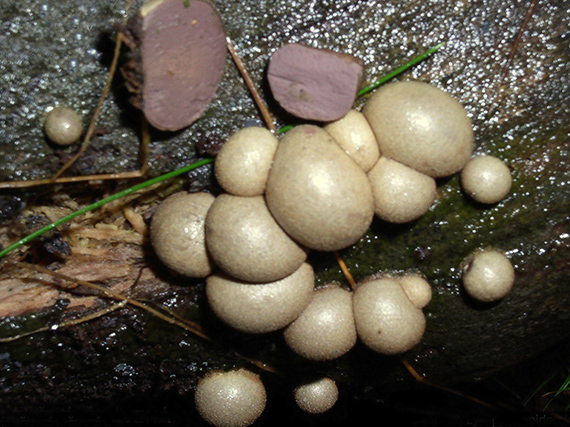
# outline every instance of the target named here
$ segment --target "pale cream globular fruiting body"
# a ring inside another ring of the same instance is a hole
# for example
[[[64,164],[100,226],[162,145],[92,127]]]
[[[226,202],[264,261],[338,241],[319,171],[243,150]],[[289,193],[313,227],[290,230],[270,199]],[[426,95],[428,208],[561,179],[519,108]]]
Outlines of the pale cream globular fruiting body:
[[[431,285],[421,275],[409,273],[396,278],[404,290],[409,299],[413,302],[416,307],[422,309],[431,301],[432,295]]]
[[[195,405],[202,418],[215,427],[247,427],[256,421],[265,409],[267,397],[265,388],[258,375],[244,368],[227,371],[211,371],[199,380],[195,393]]]
[[[203,278],[211,274],[214,265],[207,252],[205,240],[205,221],[207,213],[216,198],[209,193],[195,193],[179,192],[168,197],[155,209],[150,228],[150,237],[153,248],[159,259],[171,270],[184,276],[196,278]]]
[[[313,125],[300,125],[287,132],[280,141],[268,179],[265,197],[270,211],[277,221],[290,236],[308,248],[323,251],[331,251],[344,248],[359,240],[371,224],[374,213],[374,204],[370,183],[362,169],[339,146],[325,130]]]
[[[447,176],[461,168],[472,151],[472,134],[460,125],[460,153],[442,164],[430,152],[417,154],[423,161],[423,169],[385,157],[378,158],[380,151],[370,136],[374,123],[361,123],[365,116],[355,111],[340,121],[326,126],[330,133],[314,125],[301,125],[288,132],[278,145],[267,130],[241,131],[231,138],[215,172],[223,189],[231,194],[220,194],[209,210],[205,227],[207,245],[212,257],[224,272],[210,275],[206,282],[206,295],[213,312],[224,322],[238,331],[256,334],[283,330],[284,339],[293,351],[308,359],[318,361],[332,360],[347,353],[358,339],[375,351],[389,355],[405,353],[419,343],[424,335],[426,321],[422,310],[431,300],[431,288],[422,276],[412,274],[396,277],[387,276],[359,284],[352,293],[331,284],[315,291],[313,267],[305,263],[306,252],[303,248],[329,251],[344,248],[359,240],[370,225],[374,214],[389,222],[400,223],[414,220],[427,211],[434,201],[436,188],[434,177]],[[339,392],[332,380],[325,379],[322,386],[298,390],[298,404],[307,412],[320,413],[334,405]],[[357,136],[352,146],[344,138],[360,125],[369,136]],[[267,142],[259,152],[259,146],[244,137],[254,133]],[[260,171],[255,168],[256,161],[247,162],[251,152],[260,158]],[[322,402],[315,400],[328,387],[328,397]],[[377,114],[368,112],[365,119],[370,120]],[[279,240],[287,241],[286,246],[272,243]],[[235,177],[237,183],[227,184]],[[366,151],[372,154],[358,157]]]
[[[372,187],[374,198],[376,215],[383,220],[393,223],[405,223],[417,219],[425,213],[434,202],[436,193],[436,184],[433,178],[386,157],[381,157],[368,174]]]
[[[470,159],[461,172],[461,184],[465,192],[476,201],[485,204],[493,204],[499,202],[509,193],[512,183],[512,179],[510,171],[507,165],[499,159],[492,156],[486,155],[484,156],[478,156]]]
[[[243,197],[226,194],[220,194],[209,209],[205,224],[207,248],[213,260],[224,272],[237,279],[249,282],[273,282],[294,273],[305,260],[307,255],[305,250],[285,233],[270,213],[262,196]]]
[[[419,343],[424,334],[426,321],[423,312],[410,299],[397,279],[390,277],[383,277],[379,279],[364,282],[358,285],[353,296],[353,307],[357,333],[362,342],[368,347],[382,354],[393,355],[403,353],[409,350]]]
[[[224,322],[235,329],[249,333],[267,333],[283,328],[295,320],[310,302],[314,291],[314,273],[312,267],[305,262],[297,271],[281,280],[269,283],[257,284],[242,282],[225,275],[217,273],[210,275],[206,281],[206,295],[213,312]]]
[[[367,173],[378,160],[380,156],[380,151],[374,134],[368,122],[362,113],[353,109],[348,112],[344,117],[336,121],[327,124],[324,128],[350,157]]]
[[[260,196],[264,193],[268,176],[278,144],[277,138],[267,129],[260,127],[246,127],[234,133],[222,147],[216,158],[215,167],[215,174],[217,181],[226,192],[239,196]]]
[[[347,353],[355,345],[357,338],[352,307],[352,296],[350,292],[342,288],[337,284],[330,284],[314,291],[313,297],[310,303],[295,321],[284,330],[284,338],[289,347],[298,354],[308,359],[321,361],[335,359]]]
[[[56,107],[47,113],[44,124],[44,131],[49,140],[58,145],[65,146],[70,145],[78,141],[83,131],[83,127],[79,115],[72,109],[64,107]]]
[[[336,404],[339,394],[338,388],[335,381],[327,377],[323,377],[298,386],[294,390],[294,397],[297,404],[303,411],[312,414],[320,414],[328,411]]]
[[[368,99],[362,111],[373,130],[383,155],[406,165],[418,171],[435,178],[449,176],[461,170],[472,154],[474,146],[474,136],[470,120],[461,104],[445,92],[427,83],[408,81],[388,84],[382,87]]]
[[[509,259],[502,252],[492,249],[485,249],[476,251],[466,258],[461,265],[462,275],[462,279],[466,292],[474,299],[484,302],[492,302],[497,301],[505,297],[510,291],[514,285],[515,275],[514,269]]]

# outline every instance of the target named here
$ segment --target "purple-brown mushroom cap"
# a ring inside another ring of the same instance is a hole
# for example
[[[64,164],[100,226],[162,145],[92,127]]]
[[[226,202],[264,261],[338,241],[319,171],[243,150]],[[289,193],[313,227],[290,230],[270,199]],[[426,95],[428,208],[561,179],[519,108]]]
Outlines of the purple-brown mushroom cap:
[[[142,6],[140,10],[142,37],[141,51],[143,79],[142,98],[142,108],[149,123],[160,130],[174,131],[186,127],[202,116],[205,109],[215,94],[223,75],[226,59],[226,37],[224,27],[218,12],[210,2],[195,0],[154,0]]]
[[[341,119],[352,107],[361,85],[364,72],[363,62],[359,59],[347,54],[340,53],[325,49],[319,49],[297,43],[285,45],[273,54],[268,67],[267,75],[273,96],[284,109],[295,116],[308,120],[325,121],[331,121]]]

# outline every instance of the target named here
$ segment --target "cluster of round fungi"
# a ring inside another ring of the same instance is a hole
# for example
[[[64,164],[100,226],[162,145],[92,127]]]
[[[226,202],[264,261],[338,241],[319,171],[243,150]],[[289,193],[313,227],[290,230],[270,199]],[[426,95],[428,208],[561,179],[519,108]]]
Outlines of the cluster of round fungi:
[[[425,318],[422,310],[431,300],[431,287],[419,274],[392,275],[385,274],[364,280],[350,292],[334,282],[315,290],[313,269],[307,262],[308,250],[335,251],[353,245],[368,229],[375,215],[390,223],[404,223],[417,219],[429,209],[436,196],[436,179],[458,173],[468,164],[462,176],[466,193],[482,203],[495,203],[508,193],[511,183],[510,171],[499,160],[489,156],[471,158],[474,146],[471,123],[462,105],[440,89],[421,82],[400,82],[384,86],[369,99],[361,112],[352,110],[342,118],[325,126],[300,125],[287,132],[279,141],[267,128],[251,127],[238,130],[223,146],[215,162],[215,177],[225,193],[216,197],[205,193],[176,193],[158,206],[151,224],[151,242],[159,259],[172,270],[186,277],[206,278],[206,295],[212,311],[225,323],[242,332],[261,333],[283,330],[284,340],[294,352],[310,360],[324,361],[337,358],[347,353],[359,339],[368,347],[380,353],[392,355],[406,352],[420,342],[425,329]],[[479,286],[477,272],[482,261],[477,256],[465,266],[467,291],[479,300],[496,278],[490,278],[488,286]],[[205,416],[213,425],[228,425]],[[507,293],[491,291],[494,299]]]

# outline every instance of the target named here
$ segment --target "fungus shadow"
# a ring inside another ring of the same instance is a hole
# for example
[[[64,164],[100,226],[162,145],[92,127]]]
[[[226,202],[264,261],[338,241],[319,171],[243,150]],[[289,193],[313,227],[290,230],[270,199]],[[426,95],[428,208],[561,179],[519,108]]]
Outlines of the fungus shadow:
[[[395,223],[391,223],[383,220],[379,218],[375,215],[370,228],[372,232],[378,235],[388,238],[396,238],[407,233],[412,229],[413,229],[417,221],[418,220],[414,220],[409,222],[399,224]]]

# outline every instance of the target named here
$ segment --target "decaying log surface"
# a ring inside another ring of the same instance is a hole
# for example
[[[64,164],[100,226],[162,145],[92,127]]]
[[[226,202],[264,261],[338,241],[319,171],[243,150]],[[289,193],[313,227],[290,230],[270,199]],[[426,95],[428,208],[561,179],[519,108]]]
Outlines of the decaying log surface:
[[[419,269],[433,284],[434,298],[425,310],[428,320],[424,341],[404,357],[428,381],[461,390],[556,348],[570,338],[570,220],[569,87],[570,19],[565,1],[539,1],[517,45],[512,49],[531,2],[438,2],[266,1],[223,2],[216,1],[230,35],[282,125],[292,120],[272,102],[263,75],[270,54],[284,42],[299,42],[349,53],[364,59],[369,81],[443,40],[448,44],[437,54],[401,78],[429,81],[461,100],[473,120],[478,151],[503,158],[513,171],[513,190],[506,200],[489,208],[473,203],[461,192],[457,176],[438,182],[438,200],[425,216],[411,224],[394,227],[376,220],[365,238],[341,253],[357,281],[377,271]],[[378,402],[379,409],[427,414],[448,405],[453,395],[416,383],[398,358],[377,355],[360,345],[338,361],[315,365],[291,354],[278,333],[267,336],[245,336],[225,328],[211,315],[203,298],[202,281],[181,280],[164,269],[153,255],[144,231],[157,202],[176,189],[207,185],[211,176],[207,167],[187,179],[169,183],[81,218],[6,258],[0,269],[0,337],[14,336],[52,325],[54,329],[0,345],[0,416],[7,422],[73,415],[94,422],[107,416],[118,422],[145,420],[198,423],[191,399],[197,378],[208,370],[262,361],[286,375],[262,373],[270,391],[270,404],[260,423],[272,423],[282,413],[301,424],[335,423],[353,416],[356,410],[367,410],[362,401]],[[125,3],[107,0],[88,5],[80,0],[67,0],[53,4],[3,0],[0,42],[5,58],[0,67],[0,180],[49,177],[74,149],[58,150],[46,142],[41,130],[41,117],[48,105],[69,105],[90,118],[105,79],[113,23],[123,19]],[[209,132],[222,139],[259,115],[229,58],[223,83],[205,117],[186,130],[172,135],[154,131],[151,149],[151,174],[155,175],[184,165],[196,159],[195,144]],[[130,184],[95,184],[0,193],[0,245],[5,245],[74,210]],[[74,170],[75,174],[135,169],[140,117],[127,103],[128,95],[119,80],[98,124],[109,131],[95,139]],[[502,302],[488,306],[474,304],[461,290],[459,264],[472,250],[489,245],[506,251],[516,267],[515,289]],[[175,314],[201,324],[212,340],[205,340],[130,304],[69,328],[56,325],[110,308],[116,302],[82,286],[61,290],[62,280],[15,264],[21,260],[58,273],[99,284],[154,307],[160,303],[169,317]],[[329,418],[309,419],[294,408],[289,391],[296,381],[318,372],[331,376],[340,383],[342,400]],[[344,280],[332,254],[311,254],[319,283]],[[397,398],[405,390],[428,391],[430,407]],[[499,396],[518,410],[529,388]],[[463,417],[462,405],[447,417]],[[486,409],[474,401],[458,399],[478,409]],[[502,73],[512,51],[509,69]]]

